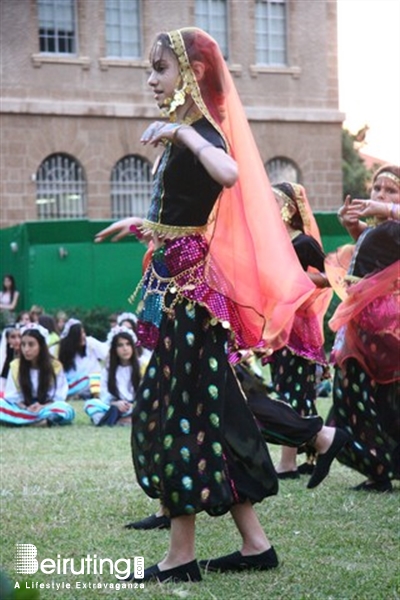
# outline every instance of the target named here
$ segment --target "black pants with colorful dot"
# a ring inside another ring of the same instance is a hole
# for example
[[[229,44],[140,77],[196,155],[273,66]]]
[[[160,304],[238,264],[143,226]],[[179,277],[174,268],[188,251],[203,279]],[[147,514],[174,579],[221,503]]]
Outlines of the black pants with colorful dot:
[[[139,484],[150,497],[158,498],[171,518],[204,510],[213,515],[224,514],[233,504],[247,500],[257,502],[270,495],[278,493],[278,482],[268,450],[227,356],[227,330],[213,320],[205,307],[182,300],[175,305],[173,315],[164,314],[161,321],[159,339],[133,404],[131,445],[133,460]]]
[[[388,384],[380,384],[370,378],[355,359],[350,358],[345,362],[345,372],[338,368],[335,371],[333,390],[333,406],[326,423],[344,428],[351,434],[353,439],[337,456],[339,461],[363,474],[373,481],[385,481],[400,477],[400,381]]]

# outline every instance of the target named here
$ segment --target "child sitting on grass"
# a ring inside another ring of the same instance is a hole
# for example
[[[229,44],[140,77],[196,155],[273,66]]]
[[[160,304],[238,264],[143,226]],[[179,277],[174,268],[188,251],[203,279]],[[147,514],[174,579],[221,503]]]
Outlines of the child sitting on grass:
[[[137,339],[134,331],[126,327],[116,326],[110,332],[108,338],[110,346],[108,364],[102,371],[100,387],[100,399],[91,399],[86,402],[84,408],[94,424],[98,426],[107,425],[120,425],[129,424],[132,411],[132,405],[141,375],[141,366],[135,344]]]
[[[48,330],[37,323],[32,323],[21,330],[21,338],[20,357],[11,362],[4,394],[4,399],[0,399],[0,423],[10,425],[23,425],[50,426],[56,424],[66,424],[73,421],[75,414],[74,409],[66,402],[68,386],[64,371],[61,363],[50,355],[47,344]]]

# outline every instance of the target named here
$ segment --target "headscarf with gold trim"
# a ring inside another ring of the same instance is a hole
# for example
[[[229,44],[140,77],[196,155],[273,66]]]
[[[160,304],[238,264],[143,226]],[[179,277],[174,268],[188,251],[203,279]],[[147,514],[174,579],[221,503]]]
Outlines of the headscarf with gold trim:
[[[322,363],[326,362],[324,347],[324,317],[332,299],[333,291],[328,288],[316,288],[310,297],[297,310],[288,345],[293,352],[306,358]],[[294,216],[301,221],[302,232],[317,241],[322,249],[322,241],[319,228],[309,202],[304,186],[291,182],[283,182],[273,186],[273,190],[285,203],[296,211]],[[309,266],[307,271],[311,273],[319,273],[318,269]]]

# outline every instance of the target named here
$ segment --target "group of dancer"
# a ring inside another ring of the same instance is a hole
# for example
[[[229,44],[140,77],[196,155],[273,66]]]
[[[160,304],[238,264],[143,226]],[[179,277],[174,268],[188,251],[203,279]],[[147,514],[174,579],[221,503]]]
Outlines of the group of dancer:
[[[340,216],[356,244],[325,259],[304,188],[289,182],[271,187],[230,74],[216,42],[201,29],[187,28],[157,35],[150,53],[151,71],[148,81],[164,119],[150,124],[140,141],[163,149],[155,171],[152,199],[147,218],[131,217],[114,223],[96,235],[97,243],[111,236],[114,242],[132,233],[149,245],[137,313],[136,334],[141,344],[152,352],[142,376],[136,371],[131,383],[135,388],[134,400],[122,417],[130,417],[132,457],[138,483],[149,497],[159,499],[160,509],[170,528],[170,546],[165,556],[156,564],[145,569],[143,581],[201,581],[203,571],[267,570],[278,566],[277,554],[260,524],[253,505],[278,492],[278,477],[297,477],[296,449],[307,447],[317,455],[307,487],[314,488],[324,480],[335,457],[368,477],[362,490],[391,491],[392,480],[399,477],[398,421],[399,417],[399,337],[398,318],[400,173],[398,167],[386,166],[375,174],[371,201],[345,201]],[[315,364],[324,363],[322,319],[334,288],[343,299],[330,324],[337,334],[333,355],[336,367],[333,390],[333,407],[327,426],[315,412]],[[202,510],[215,517],[230,512],[242,540],[241,548],[225,556],[197,561],[195,550],[195,516]],[[282,398],[276,400],[242,383],[237,365],[252,353],[271,363],[274,389]],[[283,445],[281,461],[275,470],[266,443]],[[374,218],[374,223],[364,223],[364,216]]]
[[[321,356],[321,308],[328,302],[330,278],[310,220],[291,224],[293,235],[289,236],[279,212],[285,208],[288,221],[305,205],[305,191],[294,185],[277,186],[276,193],[283,201],[280,208],[269,183],[235,87],[215,41],[203,31],[190,28],[157,35],[150,56],[152,69],[148,82],[165,120],[153,122],[143,133],[141,143],[164,147],[155,174],[152,200],[147,219],[134,217],[118,221],[98,234],[97,241],[134,234],[152,245],[151,259],[143,277],[138,315],[139,338],[153,351],[148,368],[135,397],[132,416],[132,456],[138,482],[149,497],[158,498],[171,527],[169,551],[161,561],[145,570],[145,580],[172,581],[200,581],[201,569],[223,571],[272,568],[278,565],[277,555],[257,520],[254,504],[277,492],[277,478],[265,442],[284,444],[279,472],[295,473],[294,448],[323,439],[308,486],[313,488],[325,477],[335,456],[350,456],[348,463],[370,477],[395,478],[396,448],[384,445],[385,463],[376,448],[383,436],[375,436],[373,448],[369,439],[357,435],[351,419],[341,418],[342,429],[325,428],[320,417],[313,415],[313,403],[306,388],[312,384],[314,364]],[[342,389],[360,390],[356,403],[371,403],[370,393],[364,394],[360,386],[368,375],[373,393],[388,392],[377,412],[384,414],[387,401],[397,407],[398,350],[398,330],[395,326],[397,253],[371,252],[363,270],[357,270],[365,245],[376,243],[385,230],[398,245],[399,172],[390,166],[376,175],[373,194],[386,203],[391,194],[385,222],[362,232],[351,264],[341,311],[333,318],[333,327],[340,327],[340,338],[346,342],[346,350],[334,349],[339,368],[356,363],[360,380],[335,378],[334,398],[341,397],[350,411]],[[230,512],[242,538],[242,547],[229,555],[197,562],[195,556],[195,515],[203,510],[214,516]],[[292,406],[250,392],[246,397],[233,365],[248,351],[277,359],[272,366],[274,380]],[[388,377],[381,385],[374,372],[360,374],[371,366],[353,355],[354,336],[348,331],[356,318],[358,333],[368,340],[368,346],[357,350],[372,353],[370,358],[386,358]],[[358,220],[372,207],[347,200],[343,220]],[[378,283],[376,299],[367,294],[355,317],[353,306],[360,299],[356,287]],[[305,396],[298,413],[294,408],[297,389]],[[375,472],[368,471],[367,453],[374,455]],[[373,317],[375,306],[382,318]],[[291,383],[284,380],[290,369]],[[386,345],[397,350],[385,353]],[[340,423],[335,413],[331,422]],[[363,471],[355,461],[363,461]]]

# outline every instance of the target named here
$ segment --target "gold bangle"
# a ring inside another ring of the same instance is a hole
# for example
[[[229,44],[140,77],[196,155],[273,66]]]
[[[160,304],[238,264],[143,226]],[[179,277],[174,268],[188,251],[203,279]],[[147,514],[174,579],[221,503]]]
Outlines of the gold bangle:
[[[194,152],[196,158],[199,159],[201,154],[203,151],[204,150],[209,147],[213,147],[214,146],[210,143],[205,143],[196,150]]]

